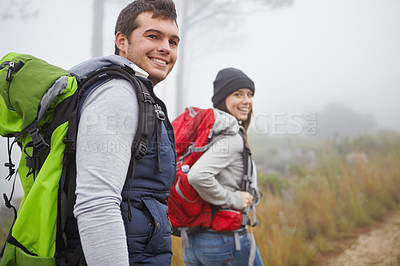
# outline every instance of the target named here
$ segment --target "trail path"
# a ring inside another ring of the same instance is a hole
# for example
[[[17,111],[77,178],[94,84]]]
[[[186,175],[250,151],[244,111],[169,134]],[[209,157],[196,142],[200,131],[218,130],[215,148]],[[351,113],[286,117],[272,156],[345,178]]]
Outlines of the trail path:
[[[356,239],[339,241],[338,243],[342,251],[338,254],[332,255],[325,258],[321,258],[316,265],[321,266],[362,266],[366,265],[391,266],[400,266],[400,209],[399,211],[394,212],[384,221],[379,223],[375,223],[370,227],[358,230]]]

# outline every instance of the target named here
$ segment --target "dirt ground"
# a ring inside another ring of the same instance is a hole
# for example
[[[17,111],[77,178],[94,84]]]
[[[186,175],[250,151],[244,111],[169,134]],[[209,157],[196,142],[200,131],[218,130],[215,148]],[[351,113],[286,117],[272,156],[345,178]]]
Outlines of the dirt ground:
[[[376,222],[367,227],[358,229],[354,232],[356,237],[349,239],[341,240],[336,243],[340,251],[324,257],[318,258],[317,263],[313,266],[361,266],[368,265],[391,266],[400,266],[400,209],[395,212],[393,212],[382,222]]]

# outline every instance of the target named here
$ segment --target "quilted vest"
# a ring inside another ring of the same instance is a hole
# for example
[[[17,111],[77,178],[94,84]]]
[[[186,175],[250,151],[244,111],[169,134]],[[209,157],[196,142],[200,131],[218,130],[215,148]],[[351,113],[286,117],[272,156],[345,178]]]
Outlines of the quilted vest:
[[[171,244],[171,225],[167,214],[168,209],[167,202],[170,190],[175,180],[176,162],[175,143],[173,129],[170,122],[167,117],[161,124],[160,144],[159,149],[157,146],[157,126],[155,126],[151,140],[146,153],[140,160],[131,160],[131,166],[134,170],[132,175],[127,177],[122,194],[121,209],[124,221],[127,239],[130,264],[163,265],[170,264],[172,255]],[[165,113],[165,105],[153,94],[153,98],[162,108]],[[160,153],[158,159],[158,150]]]

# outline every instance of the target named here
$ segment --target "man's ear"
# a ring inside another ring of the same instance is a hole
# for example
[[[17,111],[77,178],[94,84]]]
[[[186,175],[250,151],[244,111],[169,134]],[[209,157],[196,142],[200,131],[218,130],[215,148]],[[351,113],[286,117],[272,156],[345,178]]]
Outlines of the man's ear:
[[[125,57],[126,57],[128,44],[128,40],[125,34],[121,33],[122,32],[117,32],[115,38],[115,43],[116,45],[119,50],[119,55]]]

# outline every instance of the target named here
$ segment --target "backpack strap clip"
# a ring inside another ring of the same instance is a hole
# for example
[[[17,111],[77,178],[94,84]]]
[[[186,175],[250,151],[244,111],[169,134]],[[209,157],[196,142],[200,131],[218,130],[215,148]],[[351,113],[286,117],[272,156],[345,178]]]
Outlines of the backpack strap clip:
[[[149,103],[154,104],[154,101],[150,94],[146,92],[143,91],[141,92],[143,96],[143,102],[145,103]]]
[[[157,103],[155,106],[155,112],[157,116],[158,119],[164,121],[166,117],[164,112],[163,112],[161,108]]]
[[[70,138],[65,138],[67,139],[63,139],[62,143],[63,142],[65,146],[65,148],[64,152],[67,154],[74,154],[75,150],[75,140]]]
[[[40,160],[40,156],[33,156],[29,157],[30,156],[26,157],[26,166],[30,169],[40,169],[41,165]]]
[[[45,148],[49,148],[50,147],[45,141],[41,135],[40,136],[39,129],[35,126],[37,125],[33,125],[33,127],[31,126],[27,127],[26,129],[32,139],[33,145],[39,152]]]
[[[146,153],[147,151],[147,147],[145,143],[144,142],[140,142],[137,148],[135,156],[137,159],[141,159]]]

